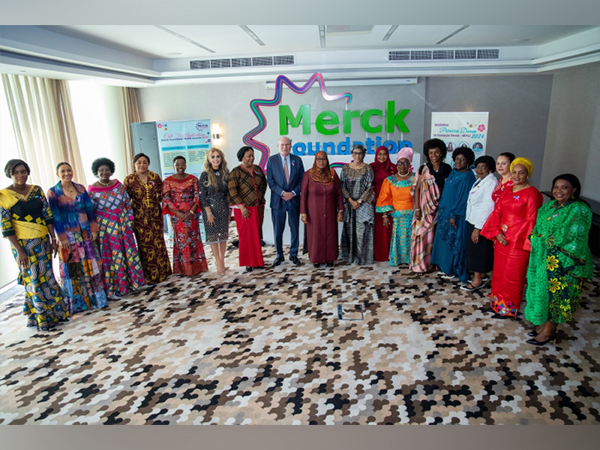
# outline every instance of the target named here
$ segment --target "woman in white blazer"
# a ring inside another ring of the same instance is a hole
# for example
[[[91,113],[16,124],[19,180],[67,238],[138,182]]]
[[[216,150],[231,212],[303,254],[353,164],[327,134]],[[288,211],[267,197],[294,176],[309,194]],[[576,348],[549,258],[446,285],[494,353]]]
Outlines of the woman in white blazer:
[[[467,270],[474,273],[472,279],[467,285],[460,288],[467,291],[474,291],[480,289],[489,279],[486,274],[493,269],[493,242],[480,235],[480,231],[493,210],[495,204],[491,196],[499,182],[493,174],[495,170],[495,160],[489,156],[481,156],[475,162],[477,179],[470,191],[467,203],[466,219],[467,233]]]

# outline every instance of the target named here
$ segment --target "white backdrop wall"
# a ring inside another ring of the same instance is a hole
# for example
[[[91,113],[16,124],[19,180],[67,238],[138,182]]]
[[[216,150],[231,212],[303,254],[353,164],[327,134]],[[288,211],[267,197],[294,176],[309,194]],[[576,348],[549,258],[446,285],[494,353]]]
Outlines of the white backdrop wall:
[[[550,190],[553,177],[563,173],[572,173],[579,177],[582,184],[582,195],[600,202],[600,124],[600,62],[575,68],[562,70],[555,74],[552,90],[550,112],[541,185],[543,190]]]
[[[248,105],[252,99],[273,99],[274,91],[265,89],[265,83],[231,83],[225,84],[174,86],[139,89],[140,110],[143,121],[198,119],[210,119],[212,123],[220,123],[223,142],[220,147],[225,153],[230,169],[239,164],[235,155],[243,144],[242,137],[259,123]],[[333,142],[337,144],[349,137],[351,142],[358,141],[364,142],[368,136],[375,141],[377,136],[384,140],[411,140],[416,149],[422,147],[424,115],[425,82],[423,78],[418,84],[394,86],[368,86],[341,88],[328,88],[327,93],[332,94],[350,92],[354,98],[347,106],[349,110],[386,109],[386,101],[395,101],[396,112],[403,108],[411,110],[404,120],[411,132],[368,135],[361,129],[359,119],[352,119],[352,134],[344,135],[340,122],[340,134],[332,136],[319,136],[313,125],[318,113],[326,110],[335,111],[341,119],[346,104],[343,100],[325,101],[316,87],[305,94],[297,94],[286,88],[283,92],[281,104],[289,105],[295,115],[302,104],[308,104],[311,108],[312,134],[303,136],[300,128],[290,128],[289,136],[293,142]],[[271,155],[278,152],[276,145],[279,138],[279,110],[277,106],[262,108],[268,123],[266,129],[254,139],[269,145]],[[270,211],[267,207],[263,229],[265,240],[272,244],[272,231]],[[350,156],[331,155],[330,162],[350,162]],[[312,167],[314,156],[304,156],[303,161],[306,169]],[[377,117],[373,117],[370,124],[375,125],[383,122]],[[372,162],[375,155],[367,155],[366,162]],[[284,235],[284,242],[288,242],[289,236]],[[267,190],[267,203],[271,194]],[[257,164],[260,153],[256,151]]]

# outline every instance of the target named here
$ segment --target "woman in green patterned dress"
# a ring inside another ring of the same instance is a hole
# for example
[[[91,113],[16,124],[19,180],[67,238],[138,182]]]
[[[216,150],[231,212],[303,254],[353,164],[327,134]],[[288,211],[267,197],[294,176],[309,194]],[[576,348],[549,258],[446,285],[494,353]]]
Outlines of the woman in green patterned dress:
[[[553,340],[558,324],[573,320],[573,315],[579,305],[579,296],[583,283],[590,280],[593,274],[593,260],[588,244],[588,238],[591,226],[592,212],[588,205],[579,199],[581,188],[578,178],[570,173],[557,176],[553,181],[552,192],[554,199],[539,209],[536,224],[530,237],[532,248],[527,276],[528,285],[526,293],[527,304],[525,311],[525,318],[536,326],[536,330],[530,333],[531,339],[526,342],[535,345],[544,345]]]

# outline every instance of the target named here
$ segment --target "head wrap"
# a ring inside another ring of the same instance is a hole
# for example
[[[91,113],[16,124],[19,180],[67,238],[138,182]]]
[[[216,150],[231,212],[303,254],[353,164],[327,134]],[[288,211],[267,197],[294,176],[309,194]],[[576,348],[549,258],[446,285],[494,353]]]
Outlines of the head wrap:
[[[389,176],[395,174],[397,170],[396,165],[392,163],[390,157],[388,148],[384,146],[381,146],[376,149],[375,157],[375,161],[369,165],[373,168],[374,178],[375,195],[378,196],[382,185],[384,180]],[[387,159],[384,163],[380,163],[377,158],[380,151],[384,151],[387,157]]]
[[[331,169],[329,163],[327,155],[325,151],[320,151],[315,154],[315,159],[312,168],[308,172],[310,176],[315,182],[320,184],[327,185],[332,183],[334,179],[335,173],[334,169]],[[327,165],[322,169],[318,168],[317,163],[317,157],[324,156],[327,161]]]
[[[404,147],[398,152],[397,157],[397,161],[398,161],[403,158],[404,158],[408,159],[412,164],[413,156],[413,149],[409,147]]]
[[[514,159],[510,166],[510,171],[512,172],[514,166],[518,164],[522,165],[526,168],[528,172],[528,176],[532,175],[534,169],[532,163],[528,158],[522,157],[516,157],[518,158]]]

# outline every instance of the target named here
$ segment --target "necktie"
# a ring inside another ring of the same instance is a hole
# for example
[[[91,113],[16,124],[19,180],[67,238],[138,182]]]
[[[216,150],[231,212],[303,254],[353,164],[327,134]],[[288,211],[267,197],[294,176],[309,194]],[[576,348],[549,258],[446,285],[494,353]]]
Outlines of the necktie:
[[[286,183],[290,184],[289,183],[289,179],[290,177],[287,162],[287,158],[284,158],[284,174],[286,179]]]

